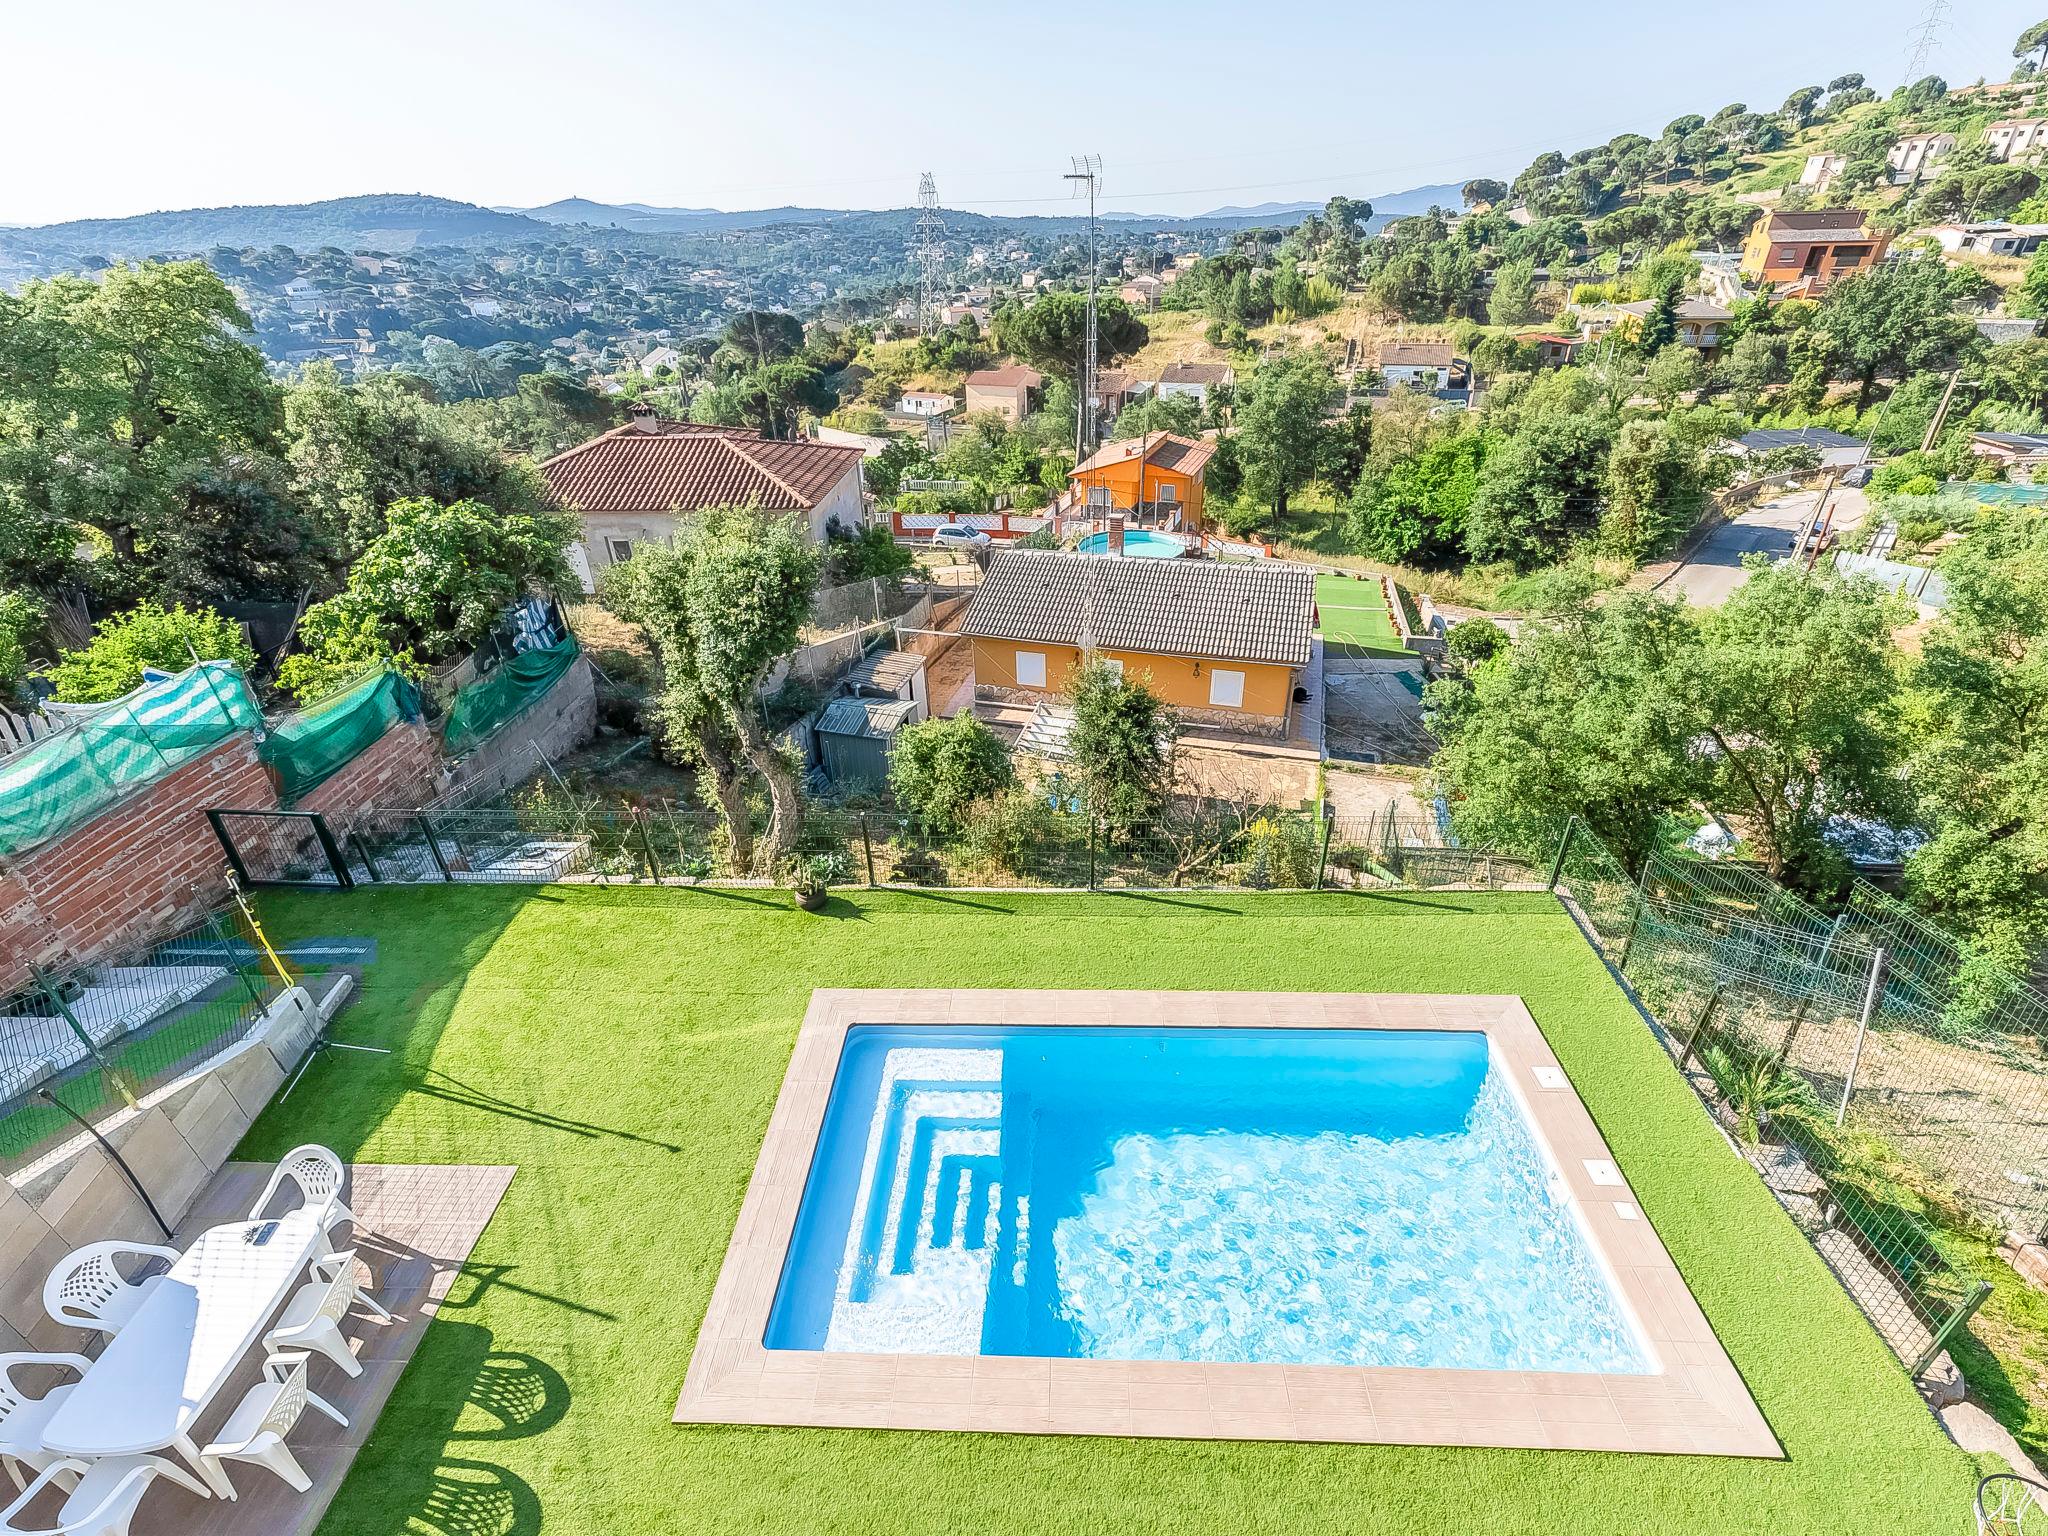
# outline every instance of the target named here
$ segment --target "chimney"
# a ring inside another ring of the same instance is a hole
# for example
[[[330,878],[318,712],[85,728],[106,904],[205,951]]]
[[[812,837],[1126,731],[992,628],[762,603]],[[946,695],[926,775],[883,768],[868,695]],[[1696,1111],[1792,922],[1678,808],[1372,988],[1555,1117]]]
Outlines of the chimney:
[[[1121,556],[1124,552],[1125,528],[1125,514],[1119,511],[1110,513],[1108,521],[1106,547],[1108,554]]]

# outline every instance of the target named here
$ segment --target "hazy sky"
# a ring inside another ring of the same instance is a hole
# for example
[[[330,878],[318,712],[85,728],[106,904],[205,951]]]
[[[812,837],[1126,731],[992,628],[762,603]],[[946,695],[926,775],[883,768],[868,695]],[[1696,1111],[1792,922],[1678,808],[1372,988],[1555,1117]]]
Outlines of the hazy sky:
[[[1084,9],[1037,3],[823,5],[624,0],[593,6],[518,0],[190,0],[0,1],[7,84],[0,96],[0,222],[31,223],[218,204],[296,202],[365,192],[425,192],[482,203],[532,205],[565,196],[686,206],[898,206],[914,201],[918,172],[935,171],[943,204],[1012,213],[1066,210],[1059,177],[1073,153],[1102,154],[1107,207],[1151,213],[1377,192],[1518,169],[1544,148],[1571,149],[1735,101],[1768,111],[1793,88],[1855,69],[1882,92],[1900,83],[1924,0],[1724,0],[1718,4],[1354,3],[1120,0]],[[2042,0],[1959,0],[1930,64],[1952,84],[2007,76],[2012,38],[2048,10]]]

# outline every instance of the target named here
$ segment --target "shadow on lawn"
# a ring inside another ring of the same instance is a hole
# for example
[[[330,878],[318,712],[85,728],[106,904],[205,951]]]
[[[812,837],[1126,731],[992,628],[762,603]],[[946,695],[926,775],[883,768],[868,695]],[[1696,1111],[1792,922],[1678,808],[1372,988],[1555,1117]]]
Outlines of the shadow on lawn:
[[[500,1443],[538,1435],[558,1424],[570,1408],[570,1391],[560,1372],[529,1354],[493,1349],[490,1329],[441,1317],[429,1331],[385,1414],[388,1426],[372,1436],[390,1457],[351,1476],[342,1493],[343,1507],[390,1510],[395,1526],[446,1536],[537,1536],[543,1526],[542,1500],[532,1486],[500,1464],[447,1453],[481,1443]],[[482,1414],[490,1427],[461,1428],[466,1408]],[[408,1466],[406,1447],[419,1447],[418,1459]]]
[[[677,1154],[683,1150],[679,1145],[590,1121],[578,1120],[511,1102],[432,1067],[414,1081],[414,1091],[465,1108],[475,1109],[528,1123],[537,1127],[592,1139],[608,1138],[639,1143]]]
[[[307,1140],[320,1142],[350,1162],[408,1094],[421,1090],[419,1062],[431,1061],[471,973],[529,902],[560,903],[562,896],[541,889],[503,886],[426,886],[318,896],[297,896],[279,935],[291,938],[310,923],[321,930],[359,910],[353,926],[373,930],[380,938],[377,961],[362,970],[362,984],[335,1020],[336,1038],[392,1052],[384,1056],[332,1051],[310,1065],[301,1086],[286,1100],[272,1099],[245,1137],[236,1155],[263,1161]]]
[[[442,1303],[437,1315],[437,1322],[449,1312],[473,1307],[492,1287],[501,1288],[529,1298],[605,1321],[618,1322],[616,1315],[569,1299],[560,1295],[525,1286],[505,1278],[516,1270],[517,1266],[504,1264],[480,1264],[472,1262],[462,1266],[462,1277],[473,1282],[473,1289],[465,1299],[458,1301],[452,1297]]]

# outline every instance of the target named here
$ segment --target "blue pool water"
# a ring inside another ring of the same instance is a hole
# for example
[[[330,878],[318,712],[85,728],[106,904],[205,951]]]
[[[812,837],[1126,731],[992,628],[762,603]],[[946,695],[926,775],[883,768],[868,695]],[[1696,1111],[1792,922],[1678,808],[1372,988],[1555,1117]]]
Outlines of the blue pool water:
[[[1178,538],[1149,530],[1126,530],[1122,554],[1127,557],[1146,558],[1173,558],[1183,554],[1186,548]],[[1077,546],[1079,552],[1093,554],[1109,553],[1107,532],[1084,534]]]
[[[1485,1036],[1466,1032],[1089,1028],[976,1028],[869,1025],[848,1032],[764,1342],[780,1349],[1635,1373],[1653,1368],[1514,1096],[1492,1071]]]

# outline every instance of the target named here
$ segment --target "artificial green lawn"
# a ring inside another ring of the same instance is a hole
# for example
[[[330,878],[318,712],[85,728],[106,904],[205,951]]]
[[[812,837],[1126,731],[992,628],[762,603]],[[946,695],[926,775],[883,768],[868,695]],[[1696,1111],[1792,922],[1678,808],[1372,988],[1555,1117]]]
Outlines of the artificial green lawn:
[[[1035,896],[852,891],[813,917],[771,893],[551,886],[269,895],[263,905],[275,939],[342,934],[376,937],[380,952],[337,1037],[395,1047],[392,1057],[334,1053],[256,1124],[240,1155],[268,1159],[309,1138],[364,1162],[517,1164],[508,1195],[394,1396],[321,1531],[606,1536],[715,1531],[1555,1533],[1950,1533],[1967,1528],[1975,1465],[1944,1438],[1888,1353],[1745,1164],[1735,1158],[1557,903],[1542,895]],[[1142,987],[1520,993],[1542,1026],[1789,1454],[1784,1462],[1575,1453],[673,1426],[674,1402],[810,989],[817,985]]]
[[[1315,592],[1320,630],[1328,650],[1335,654],[1361,656],[1404,656],[1410,654],[1398,638],[1377,579],[1360,580],[1320,573],[1315,579]]]

